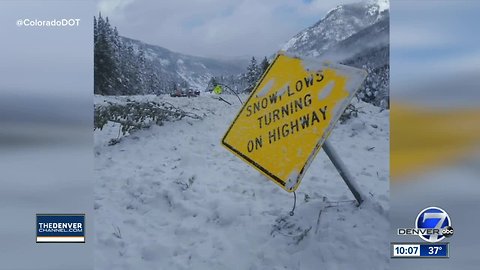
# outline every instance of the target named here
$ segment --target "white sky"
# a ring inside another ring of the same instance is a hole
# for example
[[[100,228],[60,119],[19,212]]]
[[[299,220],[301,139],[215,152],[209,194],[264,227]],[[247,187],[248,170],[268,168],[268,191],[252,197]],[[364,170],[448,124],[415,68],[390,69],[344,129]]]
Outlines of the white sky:
[[[148,43],[161,46],[171,50],[192,55],[221,57],[258,56],[270,55],[280,49],[283,44],[298,32],[320,20],[330,10],[340,4],[361,1],[358,0],[211,0],[97,0],[97,9],[109,17],[113,25],[117,26],[121,35],[141,40]]]

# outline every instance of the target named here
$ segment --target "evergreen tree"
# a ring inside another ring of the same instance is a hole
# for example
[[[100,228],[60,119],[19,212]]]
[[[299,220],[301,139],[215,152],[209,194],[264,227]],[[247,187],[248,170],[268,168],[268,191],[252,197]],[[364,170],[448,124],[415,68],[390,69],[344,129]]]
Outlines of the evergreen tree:
[[[251,92],[255,86],[258,80],[260,75],[260,71],[256,61],[255,57],[252,57],[252,58],[248,67],[247,66],[247,71],[245,75],[245,79],[247,84],[247,89],[246,87],[245,91]]]
[[[263,75],[268,68],[270,64],[266,57],[265,56],[260,65],[260,71],[261,75],[259,76]]]
[[[152,65],[147,63],[144,50],[141,48],[134,48],[123,40],[120,36],[116,27],[111,26],[108,18],[103,18],[100,13],[98,18],[94,17],[94,93],[104,95],[130,95],[166,92],[167,84],[163,83],[157,74],[158,72]]]
[[[93,22],[97,24],[94,27],[94,83],[94,92],[97,94],[107,95],[114,94],[114,85],[113,81],[116,77],[117,74],[116,65],[114,54],[114,45],[111,41],[109,28],[110,26],[108,20],[104,20],[100,13],[97,21],[96,17]]]

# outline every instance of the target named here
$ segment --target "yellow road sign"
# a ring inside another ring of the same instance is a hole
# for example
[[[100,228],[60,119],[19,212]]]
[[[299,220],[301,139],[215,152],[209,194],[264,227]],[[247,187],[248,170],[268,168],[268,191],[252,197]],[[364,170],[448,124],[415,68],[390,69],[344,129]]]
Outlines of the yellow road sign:
[[[264,174],[285,190],[291,192],[296,190],[306,170],[332,130],[335,123],[349,103],[366,76],[366,71],[342,65],[323,63],[312,60],[303,60],[299,58],[282,54],[278,54],[255,88],[224,136],[222,142],[225,147]]]

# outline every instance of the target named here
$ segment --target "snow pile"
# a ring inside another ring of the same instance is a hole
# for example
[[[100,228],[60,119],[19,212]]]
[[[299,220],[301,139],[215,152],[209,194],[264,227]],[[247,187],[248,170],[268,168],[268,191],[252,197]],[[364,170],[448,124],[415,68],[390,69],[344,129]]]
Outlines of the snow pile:
[[[288,194],[221,146],[220,140],[241,106],[235,96],[223,95],[233,106],[207,95],[196,98],[174,98],[167,96],[128,97],[139,100],[167,101],[185,110],[204,116],[202,120],[184,119],[132,133],[115,146],[107,146],[108,141],[118,135],[118,126],[111,124],[101,131],[95,131],[95,158],[96,180],[95,195],[96,265],[98,269],[332,269],[384,269],[388,267],[389,245],[388,241],[389,137],[389,113],[364,102],[355,104],[364,113],[342,125],[338,124],[330,138],[332,144],[348,166],[366,197],[366,201],[359,209],[352,203],[353,197],[324,153],[320,152],[310,167],[297,191],[297,202],[294,216],[289,215],[293,205],[293,194]],[[95,103],[105,102],[103,97],[96,97]],[[110,97],[109,101],[126,99],[123,97]]]

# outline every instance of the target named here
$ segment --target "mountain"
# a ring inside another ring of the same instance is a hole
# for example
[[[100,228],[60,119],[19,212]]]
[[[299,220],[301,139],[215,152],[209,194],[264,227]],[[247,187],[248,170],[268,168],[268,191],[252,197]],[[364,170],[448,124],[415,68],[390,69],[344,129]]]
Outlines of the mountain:
[[[167,77],[171,80],[177,82],[187,82],[191,87],[203,90],[207,85],[209,80],[214,76],[237,74],[243,72],[248,62],[241,60],[220,60],[202,57],[187,55],[171,51],[162,47],[145,43],[141,41],[124,37],[121,37],[124,43],[130,45],[137,51],[141,50],[145,53],[145,58],[156,71],[158,74],[162,74],[163,77]]]
[[[340,5],[328,12],[325,17],[312,26],[298,33],[283,46],[282,50],[307,56],[316,57],[332,47],[339,42],[349,37],[363,29],[372,25],[388,15],[388,8],[386,8],[385,3],[388,4],[388,0],[377,0],[350,4]]]
[[[366,69],[368,73],[366,81],[360,90],[357,96],[363,100],[378,106],[389,107],[389,0],[372,0],[370,1],[350,4],[340,5],[328,12],[326,16],[315,24],[298,33],[283,46],[283,50],[297,55],[331,61]]]

